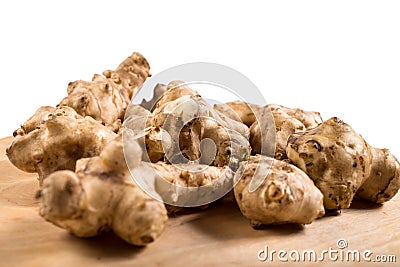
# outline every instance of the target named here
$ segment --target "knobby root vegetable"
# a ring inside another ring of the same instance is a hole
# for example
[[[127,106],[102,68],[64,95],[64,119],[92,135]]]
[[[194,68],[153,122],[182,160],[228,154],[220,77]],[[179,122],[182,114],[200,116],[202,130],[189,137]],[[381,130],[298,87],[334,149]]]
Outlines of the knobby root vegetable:
[[[266,106],[259,116],[260,119],[252,124],[250,128],[250,141],[252,148],[252,154],[263,154],[269,156],[267,152],[261,150],[271,151],[270,146],[276,144],[275,149],[275,158],[280,160],[287,159],[286,152],[287,141],[290,135],[297,132],[304,132],[304,131],[315,127],[322,122],[322,118],[318,112],[304,111],[300,109],[293,109],[274,104]],[[275,128],[275,135],[268,133],[273,129],[270,129],[273,123]],[[272,116],[273,122],[271,119]]]
[[[59,105],[73,107],[81,116],[90,116],[117,131],[124,116],[126,109],[130,103],[132,97],[139,89],[150,74],[150,67],[146,59],[140,54],[136,52],[121,63],[115,71],[108,70],[103,72],[103,76],[96,74],[90,82],[80,80],[70,83],[67,91],[69,95],[61,101]]]
[[[205,163],[209,163],[211,161],[214,166],[230,166],[235,171],[239,167],[239,163],[248,159],[250,155],[251,149],[248,140],[241,134],[231,129],[224,127],[216,120],[209,118],[203,118],[199,120],[203,127],[202,140],[211,140],[212,142],[205,141],[201,151],[202,157]]]
[[[248,162],[243,162],[235,175],[234,182],[238,182],[234,187],[235,198],[242,213],[250,222],[254,226],[289,223],[309,224],[314,220],[324,215],[323,198],[322,194],[305,173],[296,167],[285,162],[270,158],[260,155],[258,155],[250,158]],[[251,183],[258,181],[260,185],[253,191],[251,190]]]
[[[172,141],[170,136],[167,131],[157,126],[147,126],[147,122],[152,119],[152,113],[141,105],[137,105],[131,104],[128,108],[126,112],[123,127],[125,131],[128,131],[132,134],[138,137],[138,143],[142,146],[143,151],[147,151],[147,153],[143,153],[143,161],[157,162],[164,159],[165,151],[170,149]]]
[[[386,149],[382,149],[370,147],[371,150],[372,160],[370,175],[364,182],[356,193],[357,196],[366,200],[377,203],[383,203],[390,200],[398,191],[400,187],[400,165],[398,160]]]
[[[271,104],[267,106],[272,112],[277,111],[282,111],[286,113],[291,117],[295,118],[299,121],[304,125],[306,129],[310,129],[314,128],[323,122],[323,121],[319,112],[310,111],[306,111],[298,108],[289,108],[279,105],[275,104]]]
[[[60,170],[74,170],[76,162],[79,158],[97,156],[106,144],[115,138],[116,134],[109,129],[90,117],[83,117],[79,115],[70,107],[60,107],[51,112],[45,108],[40,108],[33,117],[28,120],[17,133],[11,145],[7,148],[6,152],[9,159],[17,168],[27,172],[38,172],[40,184],[46,176],[55,171]],[[39,124],[34,130],[28,125],[32,124]],[[42,124],[37,123],[44,120]]]
[[[222,113],[228,117],[232,119],[242,123],[249,127],[257,120],[257,116],[263,108],[261,106],[240,101],[235,101],[231,102],[228,102],[224,104],[216,104],[214,105],[214,109]]]
[[[157,162],[151,166],[159,176],[155,183],[155,187],[157,192],[168,205],[166,206],[171,214],[182,209],[182,207],[190,207],[197,206],[201,202],[203,207],[208,204],[222,197],[233,188],[233,172],[228,166],[222,167],[217,167],[200,164],[178,164],[172,165],[161,162]]]
[[[197,119],[203,117],[209,117],[215,119],[219,123],[226,128],[236,131],[248,139],[249,135],[249,130],[243,123],[236,121],[215,110],[205,101],[201,97],[198,93],[190,88],[182,81],[172,81],[167,86],[167,90],[156,104],[152,114],[154,115],[151,124],[155,126],[163,127],[167,123],[167,119],[172,120],[172,119],[179,120],[185,123],[190,123],[191,120]]]
[[[149,65],[145,58],[138,53],[134,53],[120,64],[115,71],[105,71],[103,76],[95,75],[92,82],[78,81],[69,84],[68,91],[68,96],[61,101],[57,109],[47,106],[39,108],[33,116],[29,119],[18,129],[13,134],[15,138],[7,150],[7,154],[10,160],[16,167],[29,172],[38,172],[40,184],[44,177],[54,171],[64,169],[74,170],[76,160],[83,157],[97,156],[106,143],[115,138],[115,134],[103,127],[100,122],[114,131],[118,131],[131,98],[149,75]]]
[[[82,159],[77,162],[76,173],[68,170],[54,172],[46,178],[41,189],[36,196],[40,199],[40,215],[45,219],[79,237],[91,237],[110,230],[128,243],[141,246],[151,243],[163,232],[167,219],[167,215],[164,204],[152,198],[142,191],[131,179],[131,175],[125,162],[121,137],[119,137],[107,145],[98,157],[94,157],[87,159]],[[130,140],[130,152],[136,156],[135,161],[131,163],[133,167],[138,167],[141,163],[141,156],[142,150],[136,142]]]
[[[50,118],[56,109],[54,107],[48,106],[42,106],[35,112],[33,116],[28,119],[21,127],[14,131],[13,136],[15,137],[19,135],[20,136],[27,134],[39,127],[42,124]]]
[[[212,106],[184,82],[175,80],[167,85],[159,84],[154,88],[152,100],[143,100],[140,105],[131,104],[131,99],[150,75],[148,61],[138,53],[133,53],[114,71],[109,70],[97,75],[89,82],[79,80],[68,84],[68,95],[56,107],[42,107],[18,129],[14,133],[14,139],[6,153],[13,164],[26,172],[38,172],[41,187],[36,196],[40,202],[39,214],[45,219],[79,237],[91,237],[110,230],[129,243],[142,246],[151,243],[162,233],[167,221],[167,211],[174,212],[185,207],[204,207],[222,197],[235,199],[242,213],[254,226],[289,223],[307,224],[324,215],[325,209],[348,208],[355,195],[372,202],[382,203],[391,199],[400,188],[400,164],[388,150],[373,148],[349,126],[335,117],[323,123],[320,113],[288,108],[278,105],[260,106],[239,101]]]
[[[287,149],[287,154],[291,162],[307,173],[324,195],[324,204],[326,209],[334,209],[349,208],[352,201],[358,191],[358,196],[374,202],[381,203],[390,199],[396,194],[400,186],[400,173],[399,164],[395,157],[386,150],[376,149],[372,147],[358,134],[347,124],[337,118],[331,118],[315,128],[302,133],[297,133],[290,136]]]
[[[167,86],[163,84],[158,84],[154,87],[153,92],[153,97],[148,101],[144,99],[142,101],[140,105],[141,106],[150,111],[152,111],[156,104],[166,91],[167,90]]]
[[[249,130],[246,125],[231,119],[219,112],[214,110],[209,104],[205,102],[197,92],[191,89],[183,81],[175,81],[168,84],[166,90],[156,103],[151,113],[138,106],[132,108],[137,110],[145,119],[140,119],[140,123],[142,127],[146,150],[151,162],[155,162],[162,160],[175,164],[193,162],[218,166],[225,166],[230,164],[233,169],[237,168],[239,162],[247,159],[250,153],[250,147],[247,139],[249,135]],[[129,107],[127,116],[125,119],[124,126],[137,134],[138,123],[135,123],[137,116],[132,113],[132,119],[129,115]],[[147,122],[143,127],[143,121]]]
[[[163,106],[179,98],[184,96],[188,96],[196,98],[201,96],[197,93],[197,92],[193,90],[182,81],[178,80],[174,81],[172,81],[167,85],[166,89],[163,93],[158,99],[151,111],[155,111],[157,109],[163,109],[162,105]]]

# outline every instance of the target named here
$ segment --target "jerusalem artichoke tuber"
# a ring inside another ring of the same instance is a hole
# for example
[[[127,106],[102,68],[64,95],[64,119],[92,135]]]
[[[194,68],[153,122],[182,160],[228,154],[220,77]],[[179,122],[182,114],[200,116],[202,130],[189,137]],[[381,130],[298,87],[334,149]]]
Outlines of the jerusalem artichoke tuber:
[[[110,230],[129,243],[142,246],[150,243],[160,236],[167,222],[167,211],[188,207],[203,207],[227,194],[234,197],[240,210],[253,226],[289,223],[307,224],[324,215],[325,209],[348,208],[354,196],[378,203],[382,203],[392,198],[400,187],[400,164],[388,150],[373,148],[349,126],[335,117],[323,123],[320,113],[288,108],[278,105],[260,106],[239,101],[211,105],[184,81],[172,81],[168,85],[158,84],[154,89],[153,98],[138,105],[131,104],[131,99],[150,74],[148,61],[138,53],[133,53],[113,71],[108,70],[96,76],[89,82],[79,80],[68,84],[68,95],[56,107],[42,107],[18,129],[14,133],[14,141],[7,150],[7,155],[12,163],[22,170],[39,173],[41,188],[37,194],[40,204],[39,213],[43,218],[79,237],[91,237]]]
[[[259,116],[259,120],[253,123],[250,128],[250,141],[252,148],[252,154],[264,154],[268,156],[272,156],[261,150],[271,151],[271,149],[265,149],[265,147],[276,145],[275,150],[275,158],[280,160],[287,159],[286,152],[287,141],[290,135],[297,132],[302,132],[308,129],[310,129],[318,125],[322,120],[319,113],[316,112],[304,111],[300,109],[293,109],[274,104],[270,104],[263,108]],[[268,134],[271,129],[269,129],[274,123],[275,135]],[[271,119],[271,113],[273,118],[273,123]]]
[[[168,84],[167,89],[155,104],[152,112],[139,111],[139,113],[146,117],[146,125],[142,126],[143,136],[145,136],[145,143],[150,161],[155,162],[159,160],[165,160],[171,163],[186,163],[190,161],[201,163],[212,164],[216,166],[223,166],[231,164],[232,169],[237,168],[239,162],[247,159],[250,152],[250,147],[247,139],[249,135],[249,130],[245,125],[239,122],[235,121],[216,111],[207,103],[202,99],[198,93],[191,89],[183,81],[175,81]],[[132,122],[137,115],[133,114],[129,116],[130,112],[130,107],[124,123],[125,129],[129,129],[136,133],[138,124]],[[140,109],[138,106],[133,109]]]
[[[37,195],[40,200],[40,215],[47,220],[79,237],[91,237],[110,230],[129,243],[142,246],[152,242],[163,232],[167,219],[166,210],[163,204],[144,193],[131,179],[131,175],[125,163],[121,138],[119,137],[107,145],[98,157],[82,159],[77,162],[76,173],[66,170],[54,172],[46,178],[41,189]],[[130,140],[130,153],[135,155],[135,162],[131,162],[131,166],[136,167],[141,164],[141,149],[138,144]]]
[[[167,90],[167,86],[163,84],[158,84],[154,87],[153,92],[153,97],[148,101],[144,99],[143,98],[141,104],[139,105],[150,111],[152,111],[155,106],[155,105],[164,94]]]
[[[151,165],[159,177],[155,180],[155,189],[166,204],[181,207],[195,207],[208,204],[222,197],[232,189],[233,185],[233,172],[228,166],[222,167],[218,167],[199,164],[175,164],[173,165],[160,162]]]
[[[261,155],[258,155],[250,158],[248,162],[243,162],[235,175],[234,182],[237,183],[234,187],[235,198],[243,215],[248,218],[253,226],[257,226],[271,224],[296,223],[301,224],[308,224],[319,217],[324,216],[323,198],[322,194],[305,173],[296,167],[285,162],[266,157]],[[256,181],[261,181],[259,186],[255,191],[251,191],[251,184]]]
[[[31,116],[21,127],[14,131],[13,136],[15,137],[19,135],[20,136],[27,134],[36,129],[51,117],[55,110],[55,108],[50,106],[42,106]]]
[[[103,72],[104,76],[98,75],[94,75],[93,79],[89,82],[80,80],[70,83],[68,87],[68,96],[63,99],[59,105],[73,107],[81,116],[90,116],[117,131],[120,122],[124,117],[125,111],[130,103],[132,97],[138,90],[150,74],[149,71],[150,67],[146,59],[140,54],[136,52],[121,63],[115,71],[108,70]]]
[[[68,91],[68,96],[61,101],[57,109],[48,106],[39,108],[34,115],[30,118],[18,129],[14,133],[15,140],[7,150],[7,154],[11,162],[20,169],[30,172],[38,172],[40,183],[49,174],[54,171],[64,169],[74,170],[76,159],[83,157],[89,157],[98,155],[105,144],[115,137],[113,133],[101,125],[98,121],[115,131],[119,130],[120,125],[131,98],[149,75],[149,65],[145,58],[138,53],[134,53],[120,64],[115,71],[105,71],[103,76],[95,75],[92,82],[78,81],[69,84]]]
[[[35,129],[28,132],[26,125],[23,131],[16,135],[12,143],[6,151],[8,157],[13,164],[20,169],[29,172],[38,172],[40,184],[46,176],[55,171],[67,169],[74,170],[76,161],[83,157],[90,157],[98,155],[105,145],[113,139],[116,135],[115,133],[90,117],[83,118],[79,115],[70,107],[59,107],[51,113],[43,112],[42,107],[36,114],[40,119],[32,118],[28,121],[42,121],[45,113],[46,120]]]
[[[261,106],[240,101],[234,101],[232,102],[228,102],[224,104],[215,104],[214,109],[232,119],[242,123],[249,127],[257,120],[257,117],[263,108]]]
[[[361,186],[356,193],[357,196],[361,198],[372,202],[379,203],[383,203],[390,200],[397,192],[400,187],[400,165],[398,160],[391,154],[389,150],[370,147],[371,151],[372,161],[370,176],[366,178]]]
[[[380,203],[388,200],[395,195],[400,186],[400,171],[398,161],[386,150],[380,150],[372,147],[347,124],[337,118],[331,118],[315,128],[302,133],[292,134],[289,139],[287,149],[287,154],[290,160],[311,177],[324,196],[324,204],[327,209],[334,209],[349,208],[352,201],[357,192],[359,196],[368,200]]]

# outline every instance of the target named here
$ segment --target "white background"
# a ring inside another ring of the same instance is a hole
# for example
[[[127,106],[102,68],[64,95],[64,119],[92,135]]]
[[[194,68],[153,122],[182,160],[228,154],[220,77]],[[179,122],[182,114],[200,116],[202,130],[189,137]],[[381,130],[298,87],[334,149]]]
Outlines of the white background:
[[[1,119],[0,136],[8,136],[41,105],[55,105],[65,96],[68,82],[80,79],[90,80],[94,73],[113,68],[134,51],[139,51],[149,60],[153,74],[178,64],[197,61],[215,62],[229,66],[243,73],[254,82],[263,93],[268,102],[306,109],[320,111],[325,119],[336,115],[350,124],[374,146],[389,148],[400,158],[399,125],[399,100],[395,92],[400,89],[400,3],[395,1],[241,1],[162,1],[158,2],[144,1],[36,1],[3,1],[0,10],[0,64],[1,90],[0,105]]]

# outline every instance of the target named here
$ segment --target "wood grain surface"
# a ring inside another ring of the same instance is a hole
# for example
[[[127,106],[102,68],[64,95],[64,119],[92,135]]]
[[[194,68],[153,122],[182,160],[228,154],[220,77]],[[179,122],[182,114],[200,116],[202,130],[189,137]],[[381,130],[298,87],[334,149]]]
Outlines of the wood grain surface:
[[[373,252],[371,259],[378,255],[395,255],[398,263],[359,262],[364,266],[400,266],[400,199],[399,194],[391,201],[382,206],[355,201],[350,209],[344,210],[339,214],[331,213],[308,226],[288,225],[267,227],[261,230],[253,230],[234,203],[219,203],[204,211],[197,211],[170,219],[163,235],[152,244],[145,248],[140,248],[126,244],[111,233],[88,239],[77,238],[43,220],[38,214],[38,202],[33,198],[38,187],[38,182],[35,174],[29,174],[18,170],[6,159],[5,150],[12,140],[9,136],[0,140],[0,266],[180,266],[315,266],[319,265],[330,266],[354,266],[353,262],[330,261],[327,255],[323,262],[291,262],[283,263],[275,257],[272,263],[269,258],[263,262],[257,259],[258,251],[268,246],[268,250],[300,250],[314,250],[319,253],[330,248],[337,249],[337,241],[344,238],[349,246],[342,251],[355,250],[369,250]]]

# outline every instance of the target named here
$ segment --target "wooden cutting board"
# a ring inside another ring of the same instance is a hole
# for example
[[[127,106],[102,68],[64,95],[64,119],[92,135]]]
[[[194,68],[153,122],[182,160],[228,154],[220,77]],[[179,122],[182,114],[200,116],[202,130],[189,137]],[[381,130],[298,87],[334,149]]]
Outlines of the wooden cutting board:
[[[382,206],[355,201],[351,209],[344,210],[339,214],[330,214],[306,226],[288,225],[267,227],[262,230],[253,230],[248,222],[241,214],[236,205],[223,203],[217,204],[204,211],[197,211],[170,219],[163,235],[152,244],[145,248],[139,248],[123,242],[111,233],[98,237],[87,239],[77,238],[43,220],[38,214],[38,202],[33,198],[38,188],[38,182],[35,174],[29,174],[18,170],[9,162],[5,155],[5,150],[13,138],[9,137],[0,140],[0,266],[165,266],[279,266],[283,264],[275,257],[272,263],[269,258],[264,262],[258,260],[258,252],[268,246],[268,250],[285,250],[289,252],[297,249],[301,254],[305,250],[315,250],[318,254],[330,248],[338,250],[337,241],[343,238],[349,246],[342,251],[355,250],[372,250],[372,260],[377,254],[397,256],[397,263],[386,263],[379,266],[400,266],[400,199],[399,194],[391,201]],[[353,266],[353,262],[333,262],[326,256],[324,266],[348,265]],[[289,261],[286,266],[294,266],[286,254]],[[371,263],[365,266],[376,266],[380,264]],[[315,266],[323,263],[306,263]]]

